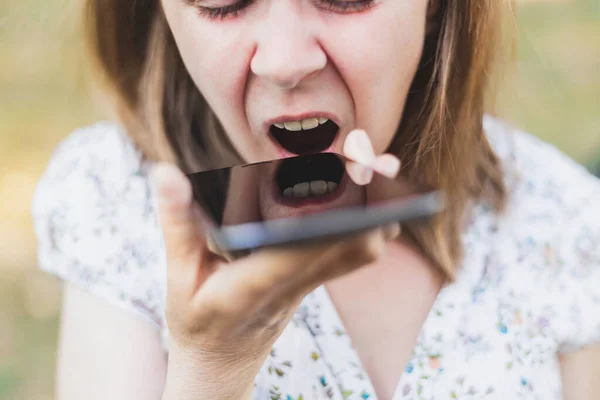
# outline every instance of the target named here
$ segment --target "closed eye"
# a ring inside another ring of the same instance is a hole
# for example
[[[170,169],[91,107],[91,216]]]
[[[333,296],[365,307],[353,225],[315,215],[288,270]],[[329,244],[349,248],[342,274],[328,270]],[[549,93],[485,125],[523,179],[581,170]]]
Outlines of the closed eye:
[[[244,11],[253,3],[258,0],[240,0],[234,3],[218,7],[210,6],[206,5],[206,1],[200,0],[184,0],[189,4],[195,6],[200,16],[212,20],[221,20],[238,17]],[[375,0],[313,0],[322,8],[328,11],[340,13],[344,14],[363,11],[374,5]]]

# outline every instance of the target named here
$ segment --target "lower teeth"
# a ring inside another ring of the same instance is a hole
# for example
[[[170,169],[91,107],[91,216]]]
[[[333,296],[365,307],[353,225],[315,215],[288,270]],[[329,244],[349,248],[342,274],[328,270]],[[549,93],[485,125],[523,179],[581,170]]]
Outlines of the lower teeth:
[[[296,184],[294,187],[287,187],[283,192],[284,197],[292,197],[301,198],[311,196],[320,196],[329,193],[333,191],[338,187],[337,183],[330,181],[329,182],[323,181],[314,181],[310,182],[304,182]]]

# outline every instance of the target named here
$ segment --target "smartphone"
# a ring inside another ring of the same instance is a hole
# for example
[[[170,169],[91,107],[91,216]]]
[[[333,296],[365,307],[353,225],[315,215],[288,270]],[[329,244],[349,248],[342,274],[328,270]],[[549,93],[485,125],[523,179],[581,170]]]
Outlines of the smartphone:
[[[332,153],[319,153],[188,174],[193,190],[195,200],[199,205],[208,228],[208,234],[220,252],[231,254],[251,251],[261,247],[304,242],[355,233],[391,223],[425,220],[445,210],[443,192],[413,185],[402,179],[390,179],[373,171],[367,172],[371,177],[368,183],[358,182],[347,167],[350,161],[340,154]]]

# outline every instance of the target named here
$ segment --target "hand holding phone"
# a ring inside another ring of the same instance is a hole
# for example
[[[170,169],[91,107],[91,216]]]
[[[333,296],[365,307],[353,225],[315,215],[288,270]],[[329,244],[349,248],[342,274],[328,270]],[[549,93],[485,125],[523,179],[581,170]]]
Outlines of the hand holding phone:
[[[157,195],[159,220],[165,243],[167,267],[167,293],[166,316],[170,334],[169,372],[165,392],[175,392],[189,383],[177,379],[181,376],[193,376],[198,378],[195,382],[212,398],[241,398],[252,389],[253,380],[265,357],[304,297],[324,282],[349,273],[378,259],[389,241],[398,234],[398,225],[394,223],[353,233],[345,232],[347,226],[341,224],[343,237],[332,235],[297,246],[295,242],[257,248],[247,256],[232,262],[227,262],[210,251],[207,239],[206,216],[212,211],[218,211],[213,227],[219,231],[220,227],[244,227],[282,221],[292,234],[305,232],[302,225],[306,218],[277,218],[255,222],[256,217],[265,212],[257,185],[264,176],[264,169],[275,164],[268,163],[260,168],[222,170],[202,176],[214,186],[236,189],[229,191],[218,191],[201,199],[209,202],[201,206],[194,199],[191,181],[173,165],[157,165],[152,175],[154,190]],[[293,179],[312,178],[292,175],[291,179],[281,176],[280,185],[293,185]],[[293,197],[287,200],[300,204],[314,200]],[[331,217],[338,209],[312,215]],[[341,204],[343,196],[334,190],[330,192]],[[356,193],[365,195],[364,186],[356,185]],[[380,190],[370,192],[372,199],[379,199]],[[317,184],[315,193],[323,194],[323,184]],[[305,185],[301,185],[297,194],[306,194]],[[219,377],[217,386],[213,377]],[[379,179],[374,175],[372,181]]]

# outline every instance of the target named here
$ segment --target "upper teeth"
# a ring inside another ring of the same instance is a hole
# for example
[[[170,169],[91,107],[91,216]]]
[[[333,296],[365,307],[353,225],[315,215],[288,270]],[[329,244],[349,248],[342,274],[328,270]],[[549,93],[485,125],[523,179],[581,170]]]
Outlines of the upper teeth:
[[[282,123],[278,123],[274,124],[277,128],[284,129],[291,131],[296,131],[313,129],[317,127],[318,125],[326,123],[329,120],[326,118],[310,118],[297,121],[291,121]]]

